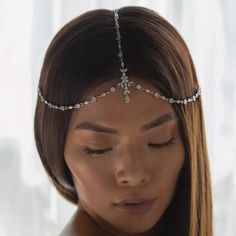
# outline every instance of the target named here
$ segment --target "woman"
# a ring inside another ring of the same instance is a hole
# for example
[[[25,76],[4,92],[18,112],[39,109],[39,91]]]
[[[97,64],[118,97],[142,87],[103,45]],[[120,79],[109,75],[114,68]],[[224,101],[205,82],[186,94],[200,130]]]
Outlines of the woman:
[[[191,56],[183,40],[174,27],[155,12],[143,7],[124,7],[113,11],[102,9],[90,11],[70,21],[56,35],[48,48],[41,71],[38,92],[39,96],[35,113],[35,136],[37,148],[43,164],[54,185],[62,196],[79,207],[61,234],[66,235],[169,235],[212,236],[212,206],[210,177],[200,90]]]

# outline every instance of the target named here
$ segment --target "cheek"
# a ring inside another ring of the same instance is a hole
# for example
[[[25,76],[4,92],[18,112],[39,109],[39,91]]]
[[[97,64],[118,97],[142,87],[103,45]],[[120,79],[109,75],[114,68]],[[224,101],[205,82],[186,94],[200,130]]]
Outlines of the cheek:
[[[170,152],[169,152],[168,156],[165,157],[165,161],[159,165],[160,167],[156,173],[156,181],[158,188],[157,188],[159,193],[158,193],[162,200],[168,203],[170,202],[175,192],[176,187],[179,175],[184,164],[185,158],[185,154],[184,150],[183,145],[178,145],[177,148]]]
[[[82,157],[81,160],[80,160],[76,162],[74,158],[67,162],[69,166],[72,173],[73,178],[76,189],[78,195],[80,200],[86,202],[92,202],[96,203],[100,199],[104,199],[104,193],[110,191],[108,190],[112,187],[109,181],[111,178],[107,170],[111,169],[110,168],[107,164],[103,165],[99,165],[97,162],[92,159],[88,161],[89,160],[82,160]],[[102,194],[102,198],[97,195],[101,193]]]

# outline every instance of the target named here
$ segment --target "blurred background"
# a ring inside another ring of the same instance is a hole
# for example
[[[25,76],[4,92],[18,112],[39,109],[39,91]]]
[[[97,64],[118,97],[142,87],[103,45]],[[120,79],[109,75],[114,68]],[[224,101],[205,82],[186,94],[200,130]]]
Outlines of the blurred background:
[[[45,52],[55,33],[68,21],[84,12],[98,8],[112,9],[130,5],[144,6],[155,10],[172,23],[178,30],[185,40],[189,48],[196,66],[199,82],[202,88],[202,96],[205,119],[213,188],[214,218],[214,231],[216,236],[236,236],[236,91],[236,13],[236,0],[147,0],[114,1],[96,0],[0,0],[0,236],[46,236],[57,235],[67,222],[75,210],[75,206],[61,198],[49,182],[38,156],[34,142],[33,129],[33,120],[37,94],[37,87],[40,70]]]

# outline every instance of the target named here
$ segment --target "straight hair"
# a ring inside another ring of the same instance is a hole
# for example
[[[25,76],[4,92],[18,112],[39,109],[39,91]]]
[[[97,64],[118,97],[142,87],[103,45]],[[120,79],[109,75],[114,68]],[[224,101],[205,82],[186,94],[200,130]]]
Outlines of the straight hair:
[[[73,19],[60,29],[53,39],[48,48],[42,66],[39,82],[40,89],[44,97],[51,103],[63,105],[74,104],[83,101],[83,97],[88,89],[92,89],[106,81],[116,78],[120,79],[120,62],[117,56],[118,52],[113,12],[106,9],[97,9],[85,13]],[[190,53],[184,41],[175,28],[156,12],[144,7],[128,6],[119,9],[119,21],[124,62],[128,69],[128,76],[133,76],[149,81],[167,97],[183,98],[192,96],[199,86],[195,69]],[[185,151],[185,161],[179,177],[175,194],[173,199],[161,218],[164,226],[161,235],[198,236],[212,236],[212,200],[210,175],[201,96],[196,101],[186,104],[172,104],[179,119],[180,132],[183,140]],[[60,194],[66,199],[77,205],[79,201],[70,171],[64,159],[64,145],[69,123],[73,110],[61,111],[49,108],[38,98],[35,111],[34,124],[34,132],[37,149],[43,165],[50,179]]]

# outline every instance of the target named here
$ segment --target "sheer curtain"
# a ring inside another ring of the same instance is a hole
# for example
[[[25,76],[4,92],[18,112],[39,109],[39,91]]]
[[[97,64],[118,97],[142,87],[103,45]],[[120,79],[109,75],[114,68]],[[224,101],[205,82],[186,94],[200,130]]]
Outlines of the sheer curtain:
[[[204,106],[207,134],[207,138],[211,168],[213,189],[214,213],[214,231],[217,236],[229,236],[236,235],[236,230],[234,226],[236,217],[236,147],[235,143],[236,137],[236,75],[233,70],[236,66],[236,16],[235,12],[236,2],[232,0],[223,1],[217,0],[202,0],[196,1],[192,0],[128,1],[100,1],[92,0],[88,1],[64,0],[25,0],[21,1],[5,0],[0,0],[0,119],[0,236],[25,236],[29,235],[42,236],[57,235],[66,223],[75,209],[73,205],[61,198],[50,184],[41,164],[35,147],[33,135],[33,119],[39,73],[45,51],[50,41],[54,35],[64,23],[83,12],[97,8],[115,9],[122,6],[133,5],[145,6],[157,11],[171,22],[179,31],[186,41],[192,54],[203,93],[202,97]]]

